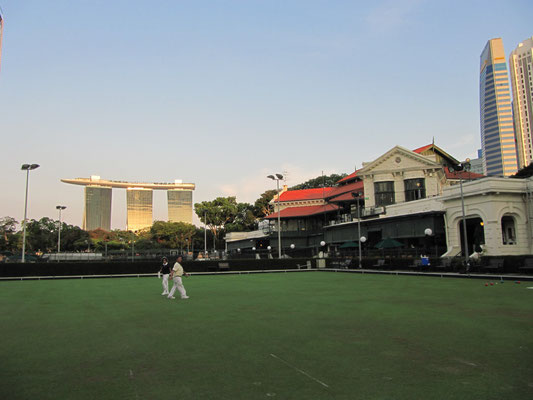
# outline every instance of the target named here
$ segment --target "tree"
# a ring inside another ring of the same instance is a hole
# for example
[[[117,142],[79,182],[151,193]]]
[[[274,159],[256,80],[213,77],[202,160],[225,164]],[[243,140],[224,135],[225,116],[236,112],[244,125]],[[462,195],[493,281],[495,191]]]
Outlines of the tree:
[[[47,217],[44,217],[37,221],[33,219],[26,224],[26,246],[29,251],[35,251],[39,250],[45,252],[50,252],[57,248],[57,242],[58,222],[55,221]]]
[[[219,197],[212,201],[205,201],[200,203],[196,203],[194,206],[195,211],[201,222],[205,223],[213,234],[216,239],[220,232],[225,229],[226,224],[233,222],[239,212],[239,208],[235,197]]]
[[[150,234],[153,240],[163,247],[174,248],[186,248],[188,243],[192,245],[192,238],[195,236],[197,228],[192,224],[181,222],[175,222],[155,221],[150,230]]]
[[[277,193],[277,190],[273,189],[272,190],[268,190],[261,194],[259,198],[254,202],[254,208],[253,212],[256,218],[260,219],[271,213],[273,210],[270,202],[274,197]]]
[[[225,225],[225,232],[238,232],[254,230],[257,224],[257,219],[254,213],[255,207],[250,204],[246,203],[237,203],[237,212],[233,219],[233,221],[229,222]]]
[[[533,176],[533,163],[532,163],[520,170],[515,174],[511,176],[511,178],[515,178],[524,179]]]
[[[0,251],[11,251],[15,250],[16,242],[16,227],[18,223],[14,218],[7,216],[0,219],[0,236],[1,234],[0,243]]]
[[[347,174],[332,174],[328,176],[320,176],[309,180],[301,184],[291,187],[290,190],[296,190],[316,188],[327,187],[331,187],[336,185],[339,180],[347,176]]]

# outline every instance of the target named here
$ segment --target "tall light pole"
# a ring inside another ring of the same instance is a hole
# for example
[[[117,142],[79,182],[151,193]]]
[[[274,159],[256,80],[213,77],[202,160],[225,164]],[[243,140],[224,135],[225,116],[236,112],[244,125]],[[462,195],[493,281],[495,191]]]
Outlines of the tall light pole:
[[[466,223],[465,208],[464,202],[463,183],[462,177],[460,173],[462,171],[469,171],[471,167],[470,159],[468,157],[466,160],[458,165],[450,166],[449,169],[452,172],[456,171],[459,172],[460,192],[462,212],[463,232],[465,248],[464,252],[465,265],[467,273],[469,270],[469,266],[468,243]]]
[[[207,256],[207,222],[206,213],[204,210],[204,256]]]
[[[361,236],[360,215],[360,211],[359,200],[362,194],[363,193],[358,193],[352,192],[352,197],[357,200],[356,201],[357,210],[358,226],[358,236],[359,240],[358,243],[359,263],[359,269],[363,268],[362,267],[362,251]]]
[[[266,177],[276,181],[277,187],[277,193],[278,215],[278,257],[281,259],[282,252],[281,237],[280,212],[280,198],[279,181],[283,179],[283,175],[279,174],[274,174],[276,175],[270,175]]]
[[[60,251],[60,246],[61,228],[61,211],[67,208],[66,206],[57,205],[56,208],[59,212],[59,219],[58,238],[58,248],[57,252],[59,255]]]
[[[25,170],[27,173],[26,179],[25,202],[24,216],[23,225],[23,238],[22,259],[22,263],[26,262],[25,261],[26,234],[27,207],[28,201],[28,194],[29,176],[29,172],[39,167],[39,165],[37,164],[24,164],[21,166],[21,170]]]

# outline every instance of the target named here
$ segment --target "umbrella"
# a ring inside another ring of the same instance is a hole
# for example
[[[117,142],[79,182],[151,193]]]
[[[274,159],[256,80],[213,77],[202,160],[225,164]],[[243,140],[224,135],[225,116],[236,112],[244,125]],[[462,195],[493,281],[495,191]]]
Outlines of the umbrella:
[[[354,248],[358,247],[358,243],[354,242],[350,241],[352,242],[346,242],[339,247],[340,248]]]
[[[375,245],[375,248],[382,249],[403,247],[403,244],[395,240],[390,238],[387,238],[382,240]]]

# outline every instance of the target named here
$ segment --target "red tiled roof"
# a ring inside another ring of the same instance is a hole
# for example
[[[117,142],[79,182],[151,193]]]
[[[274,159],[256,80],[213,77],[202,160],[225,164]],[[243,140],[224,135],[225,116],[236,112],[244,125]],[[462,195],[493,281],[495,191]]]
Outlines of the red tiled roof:
[[[430,149],[433,145],[434,144],[431,144],[424,146],[416,149],[412,151],[419,154],[420,154],[426,150]]]
[[[472,180],[482,178],[484,177],[484,175],[472,172],[466,171],[462,171],[450,172],[448,168],[449,167],[444,167],[444,171],[447,179],[458,179],[460,178],[466,180]]]
[[[357,176],[357,172],[360,170],[356,170],[356,171],[341,179],[336,183],[340,183],[355,179]]]
[[[364,185],[363,181],[359,181],[336,187],[325,197],[330,198],[337,196],[347,193],[351,195],[352,192],[363,192],[364,190]]]
[[[323,188],[318,188],[297,190],[293,190],[287,191],[282,193],[280,197],[280,202],[294,201],[303,200],[322,199],[325,197],[327,197],[332,190],[336,188],[333,187],[327,187]]]
[[[331,204],[325,205],[310,206],[296,207],[289,207],[281,210],[280,214],[280,218],[285,218],[298,217],[309,216],[323,213],[328,212],[336,211],[339,207],[335,205]],[[274,212],[265,217],[267,219],[273,219],[278,217],[278,213]]]
[[[334,203],[339,202],[354,201],[354,199],[352,195],[353,192],[349,192],[347,193],[341,194],[335,197],[329,199],[328,201]]]

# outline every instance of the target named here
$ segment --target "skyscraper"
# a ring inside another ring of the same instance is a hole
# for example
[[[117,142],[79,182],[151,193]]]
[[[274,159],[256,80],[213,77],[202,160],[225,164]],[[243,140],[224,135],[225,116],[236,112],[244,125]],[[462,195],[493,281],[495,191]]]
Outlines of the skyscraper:
[[[84,211],[82,228],[85,230],[93,230],[99,228],[110,231],[111,223],[112,189],[107,187],[95,186],[89,185],[85,187],[85,209]]]
[[[502,39],[496,38],[488,41],[480,57],[480,112],[481,140],[483,156],[483,167],[485,175],[499,175],[508,176],[517,172],[518,164],[510,92],[506,61]]]
[[[153,193],[152,189],[144,188],[127,188],[127,230],[135,231],[151,227],[153,222],[152,215]]]
[[[513,106],[514,122],[517,144],[519,169],[530,164],[533,160],[532,138],[533,116],[533,80],[532,76],[533,72],[533,36],[520,43],[515,50],[511,52],[509,59],[509,63],[513,96]]]
[[[181,222],[192,223],[192,191],[188,190],[171,189],[167,191],[168,205],[168,218],[170,222]]]
[[[196,188],[194,183],[184,183],[180,180],[170,183],[131,182],[106,180],[94,175],[89,178],[60,179],[65,183],[85,186],[85,209],[83,223],[83,229],[90,230],[101,228],[110,231],[111,219],[111,194],[112,188],[126,189],[127,223],[127,230],[136,231],[153,226],[153,190],[168,190],[168,208],[169,222],[183,222],[192,223],[192,191]]]

